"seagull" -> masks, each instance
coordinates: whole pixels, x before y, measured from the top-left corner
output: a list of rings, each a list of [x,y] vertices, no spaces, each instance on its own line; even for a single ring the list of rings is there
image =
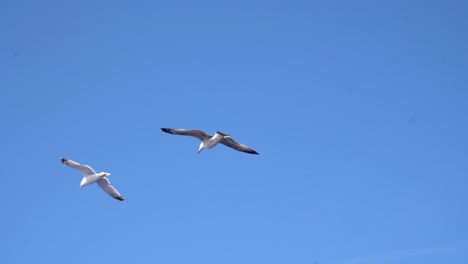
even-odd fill
[[[65,158],[61,158],[61,162],[65,165],[81,172],[84,176],[81,182],[79,190],[80,190],[85,186],[89,185],[96,182],[102,190],[112,197],[120,201],[125,202],[126,201],[115,188],[111,185],[109,180],[105,177],[111,174],[106,172],[96,173],[89,165],[82,165],[74,161]]]
[[[196,137],[202,141],[199,147],[198,154],[205,149],[211,149],[219,143],[234,149],[251,154],[259,154],[254,150],[250,148],[245,145],[239,143],[230,137],[230,135],[226,134],[216,131],[215,135],[213,136],[206,134],[204,131],[198,130],[179,129],[161,128],[162,131],[170,134]]]

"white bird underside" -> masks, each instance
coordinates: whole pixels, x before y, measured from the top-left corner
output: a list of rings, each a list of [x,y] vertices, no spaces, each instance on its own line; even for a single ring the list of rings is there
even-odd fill
[[[83,178],[81,187],[92,184],[92,183],[96,182],[101,189],[109,195],[114,198],[120,201],[124,202],[126,201],[116,189],[111,185],[109,180],[105,177],[110,173],[96,173],[90,166],[86,165],[82,165],[74,161],[65,158],[61,158],[61,162],[65,165],[79,171],[83,174],[84,178]]]
[[[212,136],[200,130],[178,129],[165,128],[161,128],[162,131],[171,134],[176,135],[180,135],[196,137],[203,142],[203,147],[200,149],[207,148],[211,148],[220,143],[236,150],[251,154],[259,154],[254,150],[245,145],[241,144],[233,139],[228,135],[217,131],[214,136]]]

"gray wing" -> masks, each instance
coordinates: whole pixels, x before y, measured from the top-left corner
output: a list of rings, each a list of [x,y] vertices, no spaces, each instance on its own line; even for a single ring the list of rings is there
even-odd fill
[[[223,137],[225,138],[221,139],[220,143],[237,150],[251,154],[258,154],[256,155],[260,154],[258,153],[254,150],[250,148],[245,145],[239,143],[233,139],[229,137]]]
[[[127,202],[126,201],[116,189],[111,185],[110,186],[110,181],[105,177],[103,177],[97,180],[97,185],[98,183],[99,187],[103,189],[103,191],[110,195],[112,197],[120,201],[125,202]]]
[[[170,134],[179,135],[190,136],[195,137],[203,141],[210,139],[212,136],[207,134],[203,131],[199,130],[177,129],[163,128],[161,128],[162,131]]]
[[[84,175],[89,175],[96,174],[96,173],[90,166],[86,165],[82,165],[76,162],[65,158],[61,158],[61,162],[65,165],[79,171]]]

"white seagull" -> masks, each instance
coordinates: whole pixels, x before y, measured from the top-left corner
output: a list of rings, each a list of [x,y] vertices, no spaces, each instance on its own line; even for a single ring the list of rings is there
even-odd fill
[[[204,132],[205,131],[197,130],[179,129],[161,128],[162,131],[170,134],[196,137],[202,141],[199,147],[198,154],[205,149],[211,149],[219,143],[240,151],[245,152],[251,154],[259,154],[254,150],[250,148],[245,145],[239,143],[230,137],[230,135],[222,133],[217,131],[214,136],[209,135]]]
[[[126,201],[115,188],[111,185],[109,180],[105,177],[111,174],[106,172],[96,173],[89,165],[82,165],[74,161],[65,158],[61,158],[61,162],[65,165],[81,172],[84,176],[81,182],[80,186],[80,190],[85,186],[89,185],[96,182],[102,190],[112,197],[120,201],[125,202]]]

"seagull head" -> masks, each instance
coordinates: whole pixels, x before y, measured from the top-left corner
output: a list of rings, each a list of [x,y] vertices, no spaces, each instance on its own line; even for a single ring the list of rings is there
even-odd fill
[[[204,145],[202,141],[199,147],[198,154],[200,154],[200,152],[204,149]]]
[[[85,186],[87,181],[86,182],[86,177],[83,177],[83,178],[80,184],[79,191]]]

